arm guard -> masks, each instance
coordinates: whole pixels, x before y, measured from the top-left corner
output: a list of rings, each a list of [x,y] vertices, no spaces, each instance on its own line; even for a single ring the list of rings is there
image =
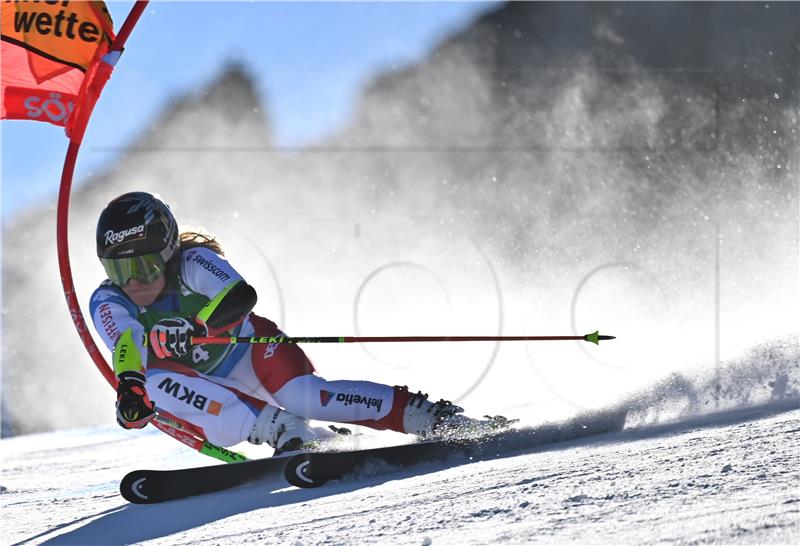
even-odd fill
[[[242,321],[253,308],[257,301],[257,295],[255,289],[244,281],[239,280],[227,286],[199,311],[196,318],[197,323],[205,327],[209,336],[215,336],[233,328]]]
[[[130,372],[144,373],[144,368],[140,353],[140,346],[137,346],[133,336],[133,330],[129,328],[123,332],[117,341],[114,347],[113,358],[113,366],[115,375],[119,376],[121,373]]]

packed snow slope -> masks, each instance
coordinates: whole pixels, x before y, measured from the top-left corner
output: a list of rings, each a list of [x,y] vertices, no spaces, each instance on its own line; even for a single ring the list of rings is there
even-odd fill
[[[365,544],[606,543],[796,543],[800,542],[800,413],[797,399],[783,399],[754,407],[726,411],[669,424],[649,425],[515,453],[498,459],[450,467],[440,463],[373,477],[354,477],[314,490],[300,490],[271,479],[224,492],[151,506],[128,505],[117,493],[118,479],[134,468],[169,468],[208,463],[156,431],[129,433],[107,427],[2,439],[2,544]]]

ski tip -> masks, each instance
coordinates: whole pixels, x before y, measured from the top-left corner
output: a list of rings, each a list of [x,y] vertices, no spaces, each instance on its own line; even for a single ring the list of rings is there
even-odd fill
[[[308,453],[301,453],[291,457],[286,463],[284,470],[284,476],[288,483],[300,488],[315,488],[324,485],[328,480],[326,477],[314,472],[320,461],[315,461],[314,454],[310,452]]]
[[[136,504],[150,504],[158,501],[151,498],[148,491],[149,487],[146,471],[134,471],[129,473],[121,480],[119,488],[121,496],[130,502]]]
[[[589,334],[585,335],[583,339],[586,341],[599,345],[599,341],[604,340],[609,340],[616,339],[616,336],[604,335],[600,335],[598,330]]]

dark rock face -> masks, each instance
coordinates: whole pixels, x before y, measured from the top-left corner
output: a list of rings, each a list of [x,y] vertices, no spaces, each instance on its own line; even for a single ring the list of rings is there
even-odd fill
[[[798,4],[676,3],[518,3],[483,16],[470,28],[444,42],[426,62],[379,78],[364,95],[355,123],[336,140],[340,146],[372,151],[374,198],[385,204],[384,192],[426,194],[437,210],[448,210],[470,220],[477,231],[503,247],[509,260],[522,265],[527,257],[544,250],[552,260],[568,264],[581,256],[603,260],[624,254],[618,249],[641,247],[654,260],[668,241],[694,231],[698,225],[718,221],[732,230],[756,230],[775,212],[786,220],[779,229],[786,245],[777,254],[791,256],[795,230],[800,37]],[[695,253],[685,241],[677,244],[691,255]],[[419,197],[408,197],[419,207]],[[458,183],[439,184],[444,178]]]
[[[617,93],[640,82],[653,82],[659,89],[641,89],[648,92],[663,91],[677,103],[691,104],[689,91],[696,91],[711,109],[703,114],[726,117],[713,109],[737,104],[742,100],[795,103],[800,85],[798,63],[800,37],[798,5],[789,2],[770,5],[753,3],[544,3],[512,2],[502,9],[484,16],[467,30],[444,43],[426,64],[378,79],[365,100],[387,94],[412,100],[405,107],[421,115],[438,111],[426,97],[407,93],[412,80],[420,79],[428,94],[435,90],[435,83],[467,94],[472,71],[489,84],[484,91],[486,107],[515,110],[547,110],[557,99],[556,94],[578,75],[590,70],[600,85],[598,90],[582,87],[592,111],[607,110],[614,103],[628,104],[631,98]],[[700,107],[674,105],[672,112],[698,116]],[[508,128],[502,118],[498,124],[484,128],[493,134]],[[534,147],[547,147],[553,143],[541,137],[527,144]],[[441,69],[460,62],[463,73],[448,73]],[[474,143],[483,144],[488,140],[484,130]],[[495,140],[505,142],[502,132]],[[462,111],[471,115],[487,113]]]

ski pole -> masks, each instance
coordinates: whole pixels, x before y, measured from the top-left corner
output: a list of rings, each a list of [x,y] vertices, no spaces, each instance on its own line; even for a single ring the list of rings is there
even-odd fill
[[[416,336],[394,337],[290,337],[281,335],[277,336],[259,337],[191,337],[191,344],[287,344],[310,343],[363,343],[386,342],[452,342],[475,341],[562,341],[575,340],[591,342],[599,345],[599,341],[615,339],[615,336],[601,335],[596,331],[582,336]]]
[[[241,454],[216,445],[196,436],[190,432],[178,421],[157,413],[153,421],[153,425],[160,430],[199,452],[203,454],[227,463],[239,462],[249,460],[246,456]]]

